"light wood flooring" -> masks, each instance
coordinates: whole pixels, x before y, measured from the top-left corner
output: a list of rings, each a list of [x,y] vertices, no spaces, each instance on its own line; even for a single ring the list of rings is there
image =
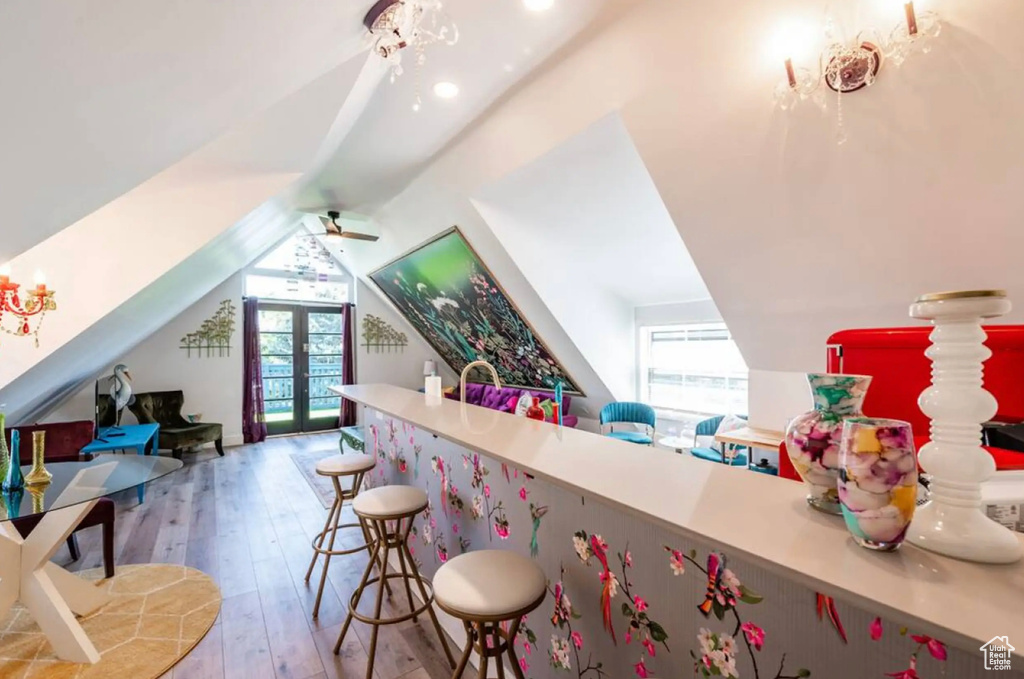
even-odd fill
[[[347,610],[347,602],[366,565],[365,553],[333,558],[318,620],[311,617],[320,570],[315,570],[309,587],[303,581],[311,556],[310,540],[321,530],[327,513],[289,455],[292,451],[337,449],[338,433],[322,434],[272,439],[264,443],[228,449],[223,459],[211,451],[186,456],[184,468],[147,486],[146,503],[138,505],[134,490],[117,495],[116,563],[173,563],[190,565],[212,576],[221,588],[224,600],[218,621],[206,637],[165,679],[364,679],[371,628],[356,621],[338,657],[332,650]],[[431,626],[419,622],[381,628],[375,668],[376,679],[450,679],[451,675]],[[81,559],[68,567],[73,570],[97,567],[102,563],[99,527],[80,532]],[[54,559],[62,564],[70,557],[63,547]],[[395,591],[394,603],[404,608],[406,601]]]

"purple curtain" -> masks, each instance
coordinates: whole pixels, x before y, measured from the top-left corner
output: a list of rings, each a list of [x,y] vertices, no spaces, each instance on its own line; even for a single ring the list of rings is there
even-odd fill
[[[342,385],[350,385],[355,383],[354,362],[355,351],[354,346],[354,307],[351,303],[343,305],[342,309],[343,331],[343,350]],[[356,405],[352,400],[342,399],[340,427],[347,427],[356,425]]]
[[[244,351],[243,418],[243,437],[245,443],[263,442],[267,437],[267,428],[265,418],[262,377],[262,371],[258,314],[258,298],[249,297],[244,300],[243,309]]]

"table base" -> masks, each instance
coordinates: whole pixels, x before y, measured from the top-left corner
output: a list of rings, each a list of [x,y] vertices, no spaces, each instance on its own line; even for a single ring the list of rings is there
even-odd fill
[[[95,664],[101,657],[75,616],[92,613],[110,600],[108,595],[91,583],[50,562],[51,558],[97,501],[93,501],[47,512],[27,538],[22,538],[11,522],[0,523],[0,619],[4,618],[13,604],[20,601],[37,622],[60,659],[72,662]]]

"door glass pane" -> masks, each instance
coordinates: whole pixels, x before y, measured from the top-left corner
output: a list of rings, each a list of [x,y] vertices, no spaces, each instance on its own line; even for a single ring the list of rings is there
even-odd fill
[[[260,340],[264,399],[266,422],[277,425],[276,431],[289,431],[288,423],[295,421],[295,379],[293,354],[294,342],[292,333],[293,327],[293,313],[289,311],[260,309],[259,314]]]
[[[322,313],[310,312],[308,318],[309,335],[308,372],[309,376],[308,409],[310,420],[338,418],[340,410],[341,401],[328,387],[340,385],[342,376],[342,334],[343,328],[342,315],[338,313]]]
[[[292,324],[293,316],[292,312],[288,311],[266,310],[260,310],[258,320],[260,332],[284,332],[291,333],[293,328]]]

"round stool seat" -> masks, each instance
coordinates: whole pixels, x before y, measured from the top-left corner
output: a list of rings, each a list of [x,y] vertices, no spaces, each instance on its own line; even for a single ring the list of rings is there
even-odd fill
[[[428,498],[426,492],[416,487],[397,485],[389,485],[365,491],[361,493],[353,500],[352,505],[353,510],[358,516],[371,519],[388,519],[408,516],[417,514],[428,506]]]
[[[524,614],[544,597],[546,589],[546,579],[544,573],[531,559],[511,551],[499,550],[481,550],[460,555],[448,561],[436,572],[433,582],[436,601],[441,608],[454,615],[478,619],[507,620]]]
[[[375,458],[365,454],[342,454],[325,458],[318,461],[315,468],[317,474],[324,476],[338,476],[351,475],[368,471],[374,468],[376,463]]]

